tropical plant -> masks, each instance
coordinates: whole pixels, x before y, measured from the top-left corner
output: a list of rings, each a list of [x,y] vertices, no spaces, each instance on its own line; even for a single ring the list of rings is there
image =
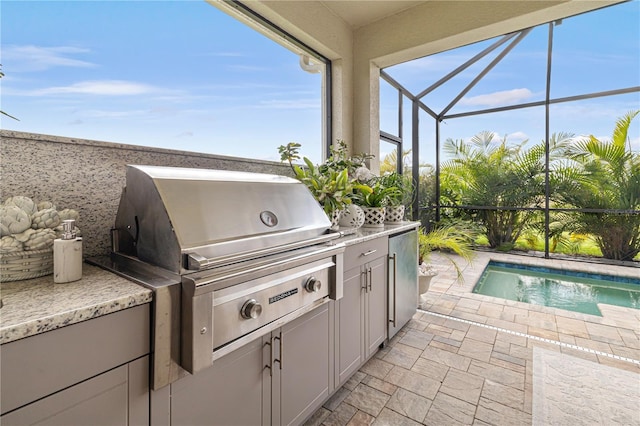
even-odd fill
[[[307,157],[303,157],[306,169],[292,163],[300,158],[298,151],[301,145],[293,142],[279,147],[282,162],[287,160],[297,179],[304,183],[318,202],[329,216],[335,211],[341,210],[351,203],[351,198],[353,191],[353,187],[348,175],[348,168],[336,169],[325,165],[321,166],[316,166]]]
[[[418,235],[418,264],[428,263],[432,251],[439,250],[451,263],[455,268],[459,281],[462,277],[462,272],[459,265],[449,254],[452,253],[460,256],[468,262],[471,262],[473,258],[473,252],[472,247],[474,236],[473,230],[466,224],[461,222],[432,228],[430,231],[426,231],[424,227],[420,227]]]
[[[337,140],[335,144],[330,147],[331,153],[327,160],[319,166],[321,172],[330,169],[342,170],[347,168],[350,179],[354,180],[359,169],[366,166],[366,161],[374,157],[374,155],[364,153],[351,156],[349,157],[347,145],[343,140]]]
[[[575,213],[576,220],[572,230],[577,233],[593,235],[605,258],[619,260],[633,260],[640,252],[640,154],[632,151],[628,141],[628,131],[632,121],[640,112],[639,110],[629,112],[617,120],[611,140],[600,140],[593,135],[577,138],[567,152],[572,162],[561,170],[565,179],[560,184],[560,197],[568,205],[585,210],[592,209],[604,209],[608,212],[597,212],[583,211]]]
[[[389,197],[397,197],[401,194],[401,190],[396,187],[386,187],[378,176],[370,180],[365,184],[355,184],[353,188],[353,200],[358,205],[366,207],[385,207],[389,202]]]
[[[379,178],[379,182],[384,186],[388,188],[397,188],[397,191],[393,191],[387,196],[388,205],[393,206],[410,205],[414,195],[412,178],[408,175],[400,174],[394,171],[395,172],[385,173]]]
[[[398,155],[397,150],[393,150],[382,159],[380,163],[380,173],[383,175],[387,173],[393,172],[398,170]],[[412,150],[409,149],[402,152],[402,156],[401,160],[403,165],[403,170],[407,171],[410,176],[411,164],[411,154]]]
[[[537,214],[536,210],[543,207],[545,200],[545,144],[541,142],[526,149],[528,139],[517,145],[507,144],[507,138],[497,139],[495,133],[486,131],[474,136],[470,141],[446,139],[444,150],[453,157],[443,164],[441,175],[441,195],[443,203],[455,206],[467,206],[469,215],[483,225],[490,247],[495,248],[510,249],[526,228],[532,224]],[[554,134],[550,141],[550,156],[553,161],[558,161],[569,140],[570,134]]]

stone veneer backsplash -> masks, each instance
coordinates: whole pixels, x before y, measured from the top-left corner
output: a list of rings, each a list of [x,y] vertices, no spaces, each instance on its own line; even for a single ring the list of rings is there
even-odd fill
[[[291,175],[288,165],[272,162],[156,148],[12,131],[0,130],[0,200],[16,195],[25,195],[37,201],[52,201],[59,209],[72,208],[79,212],[80,218],[77,225],[82,231],[84,257],[107,255],[110,251],[110,229],[113,227],[122,189],[125,184],[126,164],[203,168],[244,171],[285,175]]]

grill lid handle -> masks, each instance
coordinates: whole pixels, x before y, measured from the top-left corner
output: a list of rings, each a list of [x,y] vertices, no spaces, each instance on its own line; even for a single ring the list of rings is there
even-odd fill
[[[338,231],[334,231],[315,238],[310,239],[254,251],[211,259],[194,252],[188,253],[186,257],[187,270],[198,271],[211,268],[217,266],[233,263],[258,257],[277,253],[284,250],[288,250],[316,244],[326,243],[349,234],[349,232]]]

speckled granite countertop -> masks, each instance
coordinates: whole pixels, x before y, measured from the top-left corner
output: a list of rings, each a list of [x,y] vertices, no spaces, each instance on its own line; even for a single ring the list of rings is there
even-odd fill
[[[83,276],[81,280],[72,283],[54,284],[52,275],[28,280],[0,283],[0,290],[3,306],[0,310],[0,345],[16,340],[59,328],[152,301],[152,291],[100,268],[84,263],[83,268]]]
[[[384,225],[384,227],[371,228],[363,227],[356,229],[355,233],[349,234],[337,240],[337,242],[344,242],[346,246],[357,244],[363,242],[384,236],[389,236],[414,229],[419,228],[421,222],[413,221],[407,221],[394,225]],[[340,230],[348,232],[345,228],[340,228]]]

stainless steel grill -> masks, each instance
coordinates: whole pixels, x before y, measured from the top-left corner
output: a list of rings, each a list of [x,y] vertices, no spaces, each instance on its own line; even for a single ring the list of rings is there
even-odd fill
[[[112,236],[113,248],[110,258],[95,258],[90,261],[154,289],[154,361],[152,386],[157,389],[179,378],[186,371],[194,373],[211,365],[215,359],[328,301],[342,297],[342,244],[335,242],[342,234],[331,231],[329,219],[306,187],[297,180],[276,175],[196,169],[129,165]]]

